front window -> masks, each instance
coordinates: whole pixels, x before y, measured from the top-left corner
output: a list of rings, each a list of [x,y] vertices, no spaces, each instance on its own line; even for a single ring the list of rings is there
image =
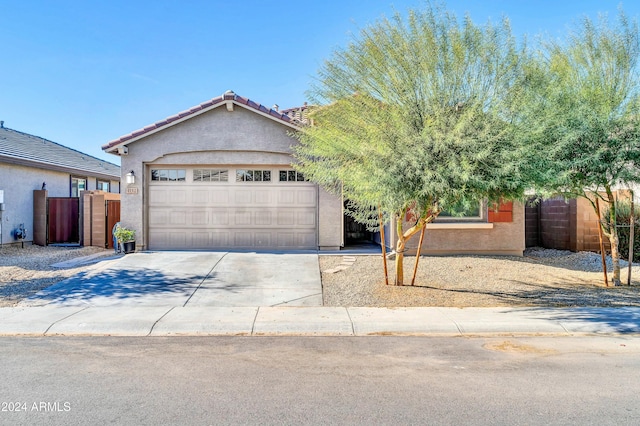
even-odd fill
[[[72,177],[71,180],[71,197],[79,197],[81,191],[85,191],[87,186],[87,179],[85,178]]]
[[[438,216],[438,218],[448,221],[465,220],[483,220],[484,203],[480,201],[469,201],[467,202],[460,202],[450,206],[441,212]]]

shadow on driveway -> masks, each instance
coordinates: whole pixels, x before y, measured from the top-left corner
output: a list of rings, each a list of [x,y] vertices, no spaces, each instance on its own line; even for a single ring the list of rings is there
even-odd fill
[[[163,304],[180,305],[185,303],[206,277],[202,275],[179,274],[181,276],[170,276],[154,269],[140,268],[134,269],[110,269],[97,273],[89,271],[80,273],[73,277],[45,289],[22,302],[22,305],[32,306],[36,305],[55,304],[75,305],[82,304],[94,305],[128,303],[150,303],[163,300]],[[208,278],[214,278],[216,273],[212,273]]]

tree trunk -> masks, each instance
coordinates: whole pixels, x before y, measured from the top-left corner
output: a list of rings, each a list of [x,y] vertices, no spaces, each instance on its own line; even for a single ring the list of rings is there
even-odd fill
[[[621,281],[620,277],[621,273],[620,268],[619,239],[616,223],[616,210],[615,199],[610,189],[611,188],[606,188],[608,198],[609,210],[609,235],[608,233],[611,249],[611,254],[613,266],[613,276],[612,281],[614,286],[621,286]]]
[[[404,285],[404,277],[403,264],[406,241],[403,230],[403,216],[399,216],[396,221],[397,225],[397,229],[398,239],[396,247],[396,255],[395,264],[396,268],[395,281],[395,285],[400,286]]]

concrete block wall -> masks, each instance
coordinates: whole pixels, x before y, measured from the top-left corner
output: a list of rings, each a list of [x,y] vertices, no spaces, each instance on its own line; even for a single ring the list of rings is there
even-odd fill
[[[530,204],[528,203],[525,207],[525,243],[526,247],[533,247],[540,246],[541,243],[539,229],[539,224],[541,204],[539,202],[535,204]]]
[[[541,206],[540,230],[541,242],[542,247],[564,250],[571,250],[570,228],[571,220],[571,209],[569,201],[562,198],[555,198],[542,201]]]

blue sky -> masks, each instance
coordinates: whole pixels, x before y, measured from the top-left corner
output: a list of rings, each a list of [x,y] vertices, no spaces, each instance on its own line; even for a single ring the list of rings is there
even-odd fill
[[[313,2],[297,1],[217,0],[200,1],[128,0],[96,1],[0,0],[0,119],[10,128],[43,137],[119,165],[118,157],[103,153],[100,147],[111,140],[219,95],[229,89],[268,106],[278,104],[282,109],[300,105],[306,100],[305,93],[317,69],[336,47],[345,46],[352,35],[381,17],[423,6],[421,0],[326,0]],[[516,34],[562,36],[570,24],[585,15],[596,17],[601,11],[615,18],[620,1],[598,0],[551,1],[501,0],[450,0],[445,4],[461,18],[467,12],[478,24],[508,16]],[[632,17],[640,16],[640,1],[622,1],[625,12]]]

